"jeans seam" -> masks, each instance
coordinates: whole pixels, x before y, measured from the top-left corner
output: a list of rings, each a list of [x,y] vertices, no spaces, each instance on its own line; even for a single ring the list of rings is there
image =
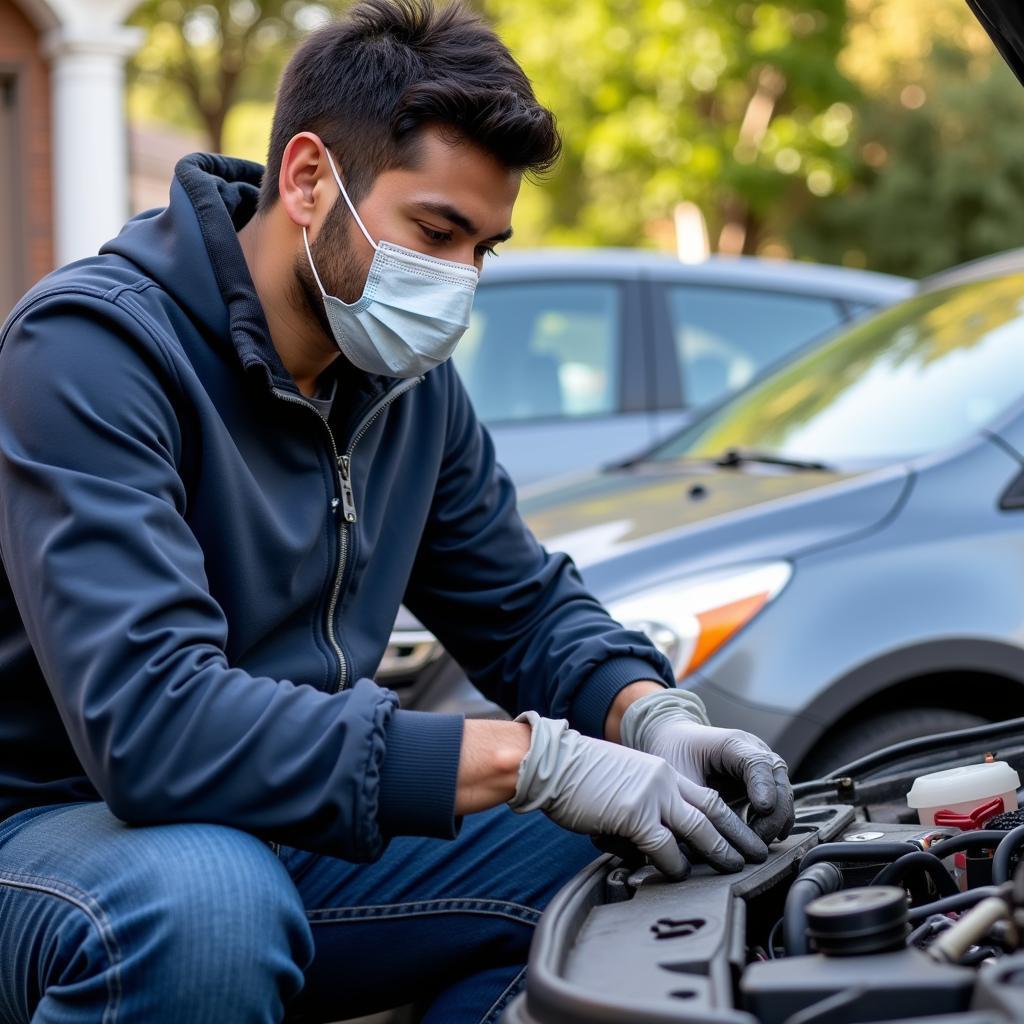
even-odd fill
[[[108,1005],[101,1019],[105,1023],[116,1024],[121,994],[120,968],[121,952],[108,917],[99,903],[89,894],[61,880],[26,873],[14,872],[0,875],[0,885],[37,892],[64,900],[85,914],[99,935],[110,962],[110,970],[107,975]]]
[[[541,916],[541,911],[514,902],[477,898],[442,898],[442,899],[338,908],[320,908],[305,911],[310,924],[329,923],[409,916],[428,916],[436,914],[463,913],[502,917],[524,924],[535,925]]]
[[[511,1000],[521,990],[521,984],[528,966],[524,965],[494,1002],[481,1020],[479,1024],[496,1024],[502,1012]]]
[[[31,817],[14,822],[14,818],[20,818],[26,812],[43,810],[44,812],[67,806],[68,805],[56,804],[41,808],[37,807],[24,808],[11,814],[0,820],[0,845],[5,844],[17,834],[20,830],[33,821],[38,814]]]

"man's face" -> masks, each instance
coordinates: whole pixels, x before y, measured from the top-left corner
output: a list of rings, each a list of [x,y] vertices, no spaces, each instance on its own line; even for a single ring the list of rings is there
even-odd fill
[[[374,242],[388,241],[428,255],[481,268],[486,254],[511,235],[511,215],[521,182],[521,173],[508,169],[487,152],[471,144],[450,142],[438,129],[427,128],[420,138],[415,166],[384,171],[373,182],[368,192],[355,202],[358,212]],[[335,184],[336,197],[310,250],[326,292],[352,304],[362,293],[374,251],[360,230]],[[296,276],[308,308],[330,334],[320,294],[303,250],[294,263]],[[347,187],[344,152],[332,152],[341,178]]]

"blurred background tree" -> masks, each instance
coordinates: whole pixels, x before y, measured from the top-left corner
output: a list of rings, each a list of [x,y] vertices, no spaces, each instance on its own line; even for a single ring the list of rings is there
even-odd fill
[[[229,115],[249,104],[255,104],[257,119],[264,120],[279,74],[296,42],[311,30],[326,21],[342,4],[305,2],[301,0],[144,0],[129,21],[148,30],[145,44],[135,58],[130,69],[131,114],[151,120],[167,121],[180,127],[201,130],[208,149],[219,152],[225,151],[225,128]]]
[[[844,71],[861,85],[864,95],[850,147],[852,174],[847,188],[807,208],[785,228],[788,243],[803,257],[919,276],[1024,243],[1024,92],[964,5],[923,5],[904,0],[871,3],[861,0],[862,10],[844,56]]]
[[[521,60],[541,100],[554,109],[565,137],[564,160],[544,182],[525,184],[516,219],[517,244],[622,245],[673,249],[677,240],[674,213],[681,202],[696,204],[708,224],[711,247],[721,252],[792,256],[917,275],[1024,242],[1024,95],[961,0],[472,0]],[[345,0],[145,0],[134,20],[148,29],[148,41],[134,63],[129,94],[132,117],[198,132],[205,146],[258,160],[264,159],[277,76],[297,40],[347,5]]]
[[[822,195],[845,183],[848,173],[845,149],[858,91],[836,68],[846,19],[843,0],[792,0],[784,4],[688,0],[487,0],[486,10],[531,77],[541,98],[555,109],[565,137],[565,156],[557,174],[534,202],[543,204],[530,233],[553,242],[634,245],[646,237],[672,240],[672,211],[679,201],[694,201],[703,211],[715,246],[725,252],[757,252],[778,209],[792,201],[793,192],[809,187]]]

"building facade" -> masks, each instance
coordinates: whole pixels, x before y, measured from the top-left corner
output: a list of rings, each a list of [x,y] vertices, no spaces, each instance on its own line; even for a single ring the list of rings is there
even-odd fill
[[[127,131],[124,103],[124,64],[142,42],[142,31],[123,22],[140,0],[0,0],[0,320],[24,291],[55,266],[95,253],[100,243],[115,234],[129,214]]]

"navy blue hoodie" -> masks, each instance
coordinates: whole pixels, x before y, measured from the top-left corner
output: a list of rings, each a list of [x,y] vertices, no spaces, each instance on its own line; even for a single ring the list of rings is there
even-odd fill
[[[400,710],[396,695],[372,681],[401,601],[437,635],[482,690],[513,713],[530,707],[598,736],[614,694],[637,678],[672,679],[669,665],[642,635],[620,628],[585,589],[567,556],[546,553],[520,521],[512,488],[450,362],[411,382],[365,375],[339,357],[332,368],[343,385],[327,420],[303,397],[276,352],[236,234],[254,213],[262,167],[243,161],[196,153],[178,163],[167,207],[135,217],[98,255],[56,270],[25,295],[0,331],[0,546],[5,574],[0,589],[0,819],[27,806],[101,798],[127,822],[210,821],[245,829],[267,839],[356,860],[376,859],[392,834],[455,835],[454,800],[462,717]]]

